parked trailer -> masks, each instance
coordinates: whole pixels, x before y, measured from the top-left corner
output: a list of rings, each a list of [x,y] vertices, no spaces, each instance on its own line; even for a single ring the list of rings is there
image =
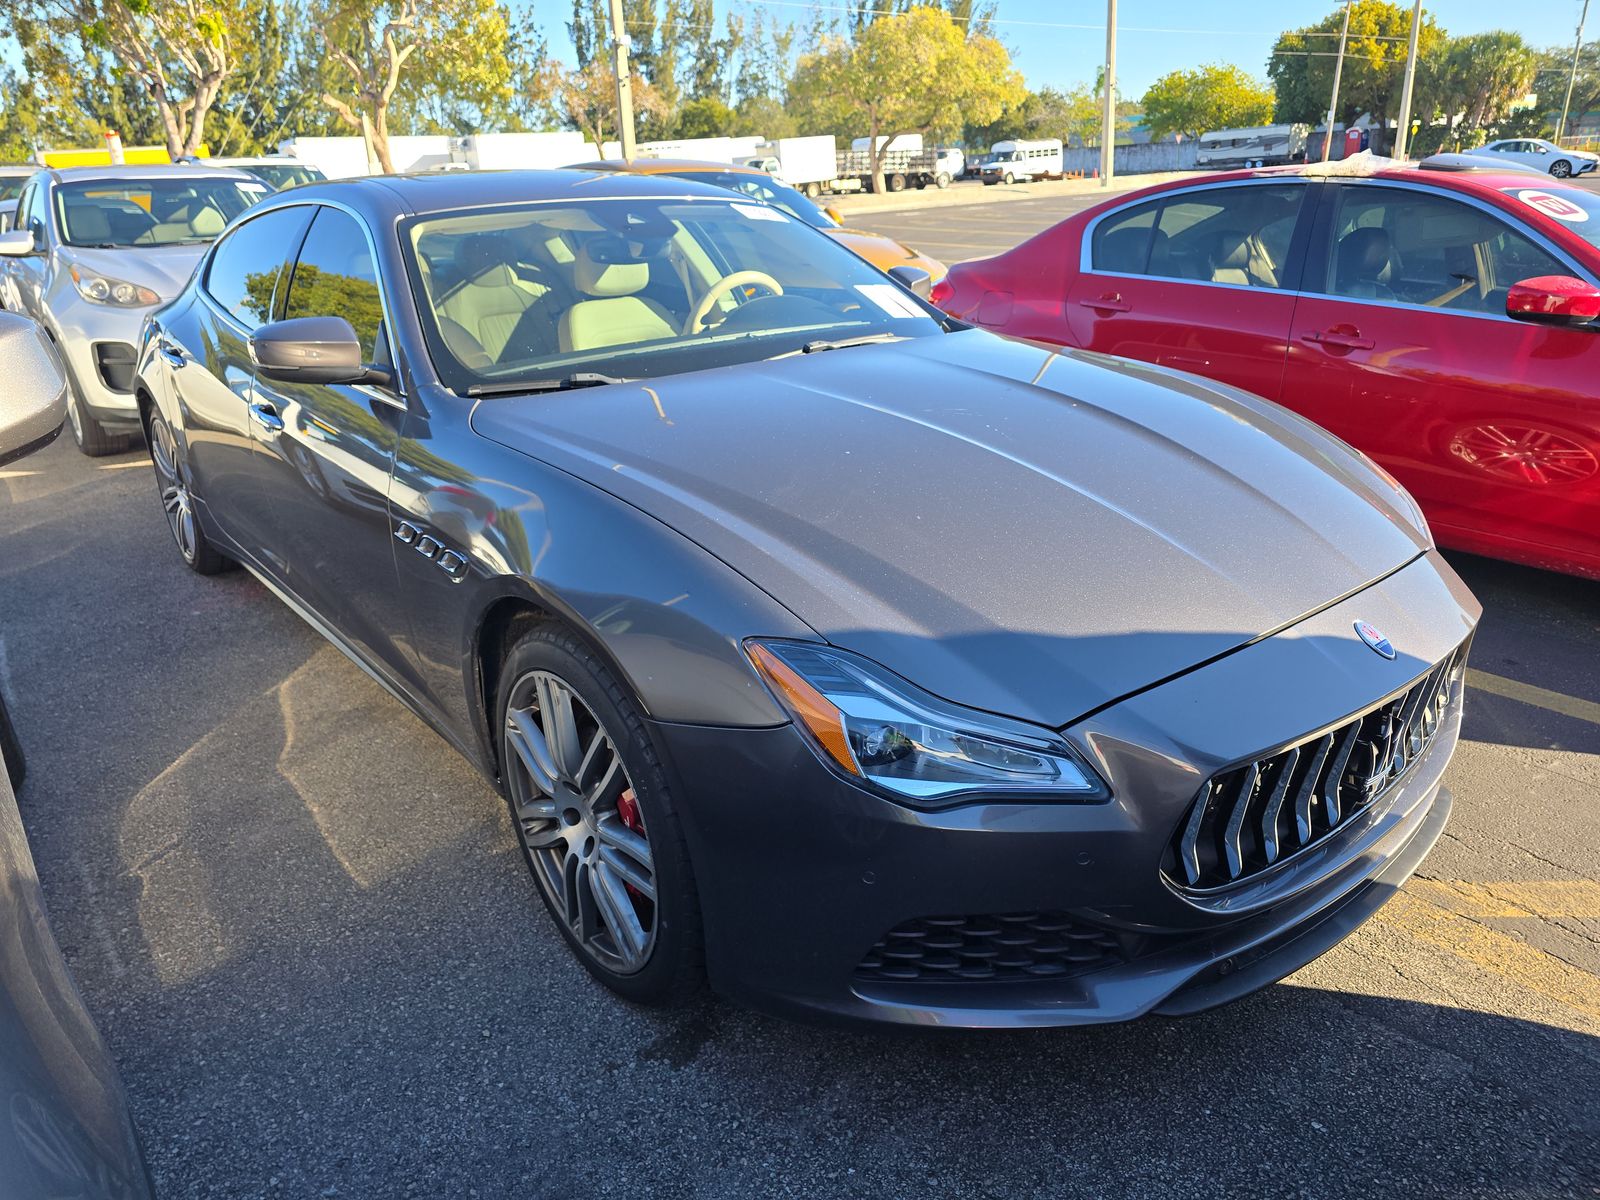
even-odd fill
[[[1299,163],[1306,160],[1307,140],[1310,130],[1307,124],[1284,124],[1270,126],[1220,130],[1206,133],[1201,136],[1196,162],[1199,167],[1214,170],[1220,170]]]
[[[941,164],[938,151],[932,149],[911,151],[890,149],[882,154],[881,165],[887,191],[898,192],[909,186],[921,189],[931,185],[941,189],[949,186],[952,176]],[[836,163],[836,183],[843,185],[833,190],[872,190],[872,167],[871,154],[863,148],[838,155]]]

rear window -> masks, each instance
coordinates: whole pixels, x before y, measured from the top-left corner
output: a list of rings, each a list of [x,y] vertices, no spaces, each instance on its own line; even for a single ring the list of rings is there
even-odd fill
[[[1590,244],[1600,249],[1600,196],[1583,189],[1555,184],[1541,184],[1537,186],[1520,186],[1505,188],[1502,192],[1531,212],[1535,212],[1553,220]]]

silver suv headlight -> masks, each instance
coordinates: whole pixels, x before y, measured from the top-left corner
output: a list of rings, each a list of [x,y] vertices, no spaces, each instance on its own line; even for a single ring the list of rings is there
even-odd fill
[[[871,661],[830,646],[806,642],[750,640],[745,647],[759,674],[827,761],[857,779],[913,803],[936,807],[973,794],[1019,797],[1037,801],[1100,801],[1110,793],[1098,774],[1052,730],[956,706],[924,692]]]
[[[88,271],[74,264],[70,269],[70,276],[78,293],[86,300],[93,303],[119,307],[145,307],[160,303],[161,297],[149,288]]]

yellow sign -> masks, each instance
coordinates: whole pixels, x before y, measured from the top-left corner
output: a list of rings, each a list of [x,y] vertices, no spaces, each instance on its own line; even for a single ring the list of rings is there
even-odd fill
[[[62,168],[84,166],[107,166],[112,164],[109,150],[103,147],[43,151],[36,156],[41,165],[53,168]],[[147,146],[143,147],[125,147],[123,153],[125,165],[167,164],[171,161],[164,146]],[[197,157],[209,157],[208,147],[202,146],[196,151]]]

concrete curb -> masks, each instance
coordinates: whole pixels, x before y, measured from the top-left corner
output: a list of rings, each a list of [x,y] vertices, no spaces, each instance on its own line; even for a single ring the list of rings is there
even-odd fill
[[[885,194],[856,194],[822,197],[818,203],[833,205],[843,216],[872,214],[974,204],[1001,203],[1031,199],[1101,193],[1100,182],[1094,179],[1035,182],[1024,184],[985,186],[974,181],[962,181],[943,191],[932,188]],[[1182,171],[1117,176],[1103,193],[1107,196],[1165,182],[1192,177],[1206,172]]]

